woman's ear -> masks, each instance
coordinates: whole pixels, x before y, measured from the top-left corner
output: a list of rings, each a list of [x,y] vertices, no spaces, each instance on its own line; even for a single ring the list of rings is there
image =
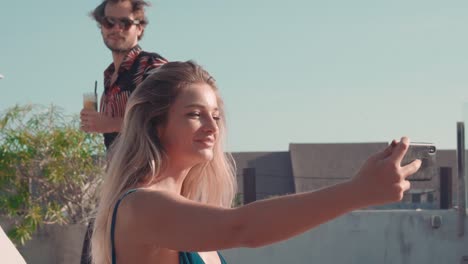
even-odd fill
[[[162,137],[163,138],[165,131],[164,127],[161,125],[157,125],[156,128],[157,137],[158,137],[161,142]]]

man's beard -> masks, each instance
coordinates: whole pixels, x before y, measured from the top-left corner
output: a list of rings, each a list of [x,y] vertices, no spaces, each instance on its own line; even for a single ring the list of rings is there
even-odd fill
[[[107,41],[108,40],[104,39],[104,43],[108,49],[112,51],[114,53],[126,53],[131,50],[132,47],[123,45],[120,47],[111,46]]]

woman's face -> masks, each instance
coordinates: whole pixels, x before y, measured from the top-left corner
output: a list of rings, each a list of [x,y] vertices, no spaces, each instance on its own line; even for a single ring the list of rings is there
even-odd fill
[[[203,83],[191,85],[181,90],[173,105],[170,107],[166,124],[158,129],[158,134],[165,149],[169,157],[171,163],[175,163],[185,166],[192,166],[213,159],[213,149],[218,137],[219,130],[218,125],[218,121],[220,117],[220,112],[218,108],[217,97],[210,85]]]

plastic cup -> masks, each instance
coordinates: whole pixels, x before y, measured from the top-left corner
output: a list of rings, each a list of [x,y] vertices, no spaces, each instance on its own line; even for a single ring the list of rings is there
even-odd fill
[[[97,98],[95,94],[93,93],[84,93],[83,96],[83,105],[84,109],[92,110],[97,111]]]

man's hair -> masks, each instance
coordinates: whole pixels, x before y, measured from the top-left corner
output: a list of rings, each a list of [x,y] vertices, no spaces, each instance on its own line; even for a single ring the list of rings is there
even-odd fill
[[[145,6],[151,6],[149,2],[142,0],[103,0],[103,2],[94,9],[90,14],[90,15],[98,24],[100,27],[100,23],[105,16],[105,8],[107,4],[116,4],[120,2],[124,2],[127,1],[131,2],[132,6],[132,13],[134,14],[135,18],[139,20],[140,24],[143,28],[142,34],[138,38],[140,41],[143,36],[145,27],[149,22],[145,14]]]

